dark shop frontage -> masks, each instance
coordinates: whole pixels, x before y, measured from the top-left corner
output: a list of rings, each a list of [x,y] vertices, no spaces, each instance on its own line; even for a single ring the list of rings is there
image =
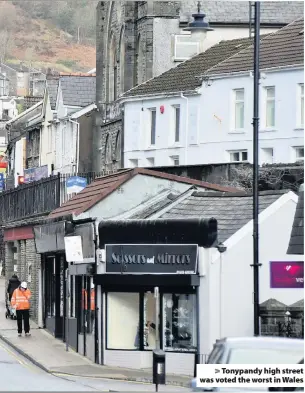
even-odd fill
[[[152,364],[152,352],[156,347],[166,351],[166,373],[193,374],[196,353],[198,356],[200,335],[199,328],[199,280],[200,249],[214,247],[217,241],[217,222],[214,218],[209,220],[195,219],[170,219],[168,220],[146,220],[102,221],[99,225],[99,246],[103,253],[102,261],[97,265],[97,273],[94,278],[97,291],[98,319],[99,325],[98,329],[100,361],[104,365],[141,369],[150,368]]]
[[[57,338],[61,339],[78,352],[94,361],[96,360],[96,338],[95,319],[96,301],[93,277],[96,267],[96,248],[95,223],[91,220],[87,222],[76,222],[69,219],[55,222],[46,222],[42,225],[34,227],[36,250],[42,257],[42,282],[43,316],[44,328]],[[66,259],[65,237],[81,237],[83,259],[83,263],[68,263]]]

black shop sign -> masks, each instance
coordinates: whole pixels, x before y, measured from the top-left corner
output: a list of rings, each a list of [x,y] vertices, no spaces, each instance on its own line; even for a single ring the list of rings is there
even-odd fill
[[[164,244],[150,245],[142,244],[125,244],[115,245],[110,244],[105,245],[106,257],[106,273],[147,274],[197,274],[197,267],[198,245],[194,245],[190,244],[186,245]]]

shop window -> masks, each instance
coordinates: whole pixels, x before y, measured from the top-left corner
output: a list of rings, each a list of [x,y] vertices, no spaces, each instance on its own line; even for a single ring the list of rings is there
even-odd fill
[[[45,305],[46,303],[46,316],[49,317],[54,317],[55,315],[55,311],[56,307],[55,303],[56,295],[56,284],[55,267],[56,269],[55,257],[48,257],[50,258],[46,258],[45,271],[46,289],[45,294],[46,300]]]
[[[164,294],[163,299],[163,346],[166,351],[196,351],[197,344],[196,339],[196,296],[192,294],[187,295],[183,294]]]
[[[140,298],[138,293],[128,293],[112,292],[107,294],[107,349],[117,349],[134,350],[139,349],[140,345],[139,312],[140,306]]]
[[[149,350],[155,349],[156,345],[156,325],[155,321],[156,313],[155,314],[156,306],[156,300],[153,293],[148,292],[144,294],[144,321],[143,333],[144,331],[144,349]]]

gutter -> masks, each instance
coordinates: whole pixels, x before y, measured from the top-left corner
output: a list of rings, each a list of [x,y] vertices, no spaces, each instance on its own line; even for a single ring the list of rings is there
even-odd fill
[[[246,76],[254,72],[252,71],[254,70],[244,70],[246,71],[241,71],[237,72],[216,74],[210,73],[199,75],[198,78],[202,78],[202,80],[204,80],[208,78],[213,79],[231,78],[234,77]],[[288,71],[292,69],[299,70],[304,70],[304,64],[296,64],[298,65],[285,66],[273,67],[269,68],[261,69],[260,70],[261,73],[266,72],[278,72],[287,70]]]
[[[25,115],[29,113],[33,110],[37,108],[41,105],[43,105],[43,100],[39,102],[25,111],[23,112],[19,115],[13,119],[6,123],[6,126],[8,126],[12,124],[14,122],[18,120],[24,116]]]
[[[179,96],[182,94],[180,93],[186,94],[190,96],[194,96],[199,95],[199,91],[197,90],[202,86],[198,86],[195,90],[191,90],[171,92],[165,93],[145,94],[132,96],[128,96],[124,97],[118,99],[122,104],[126,102],[133,101],[141,100],[156,99],[167,97],[172,97]]]

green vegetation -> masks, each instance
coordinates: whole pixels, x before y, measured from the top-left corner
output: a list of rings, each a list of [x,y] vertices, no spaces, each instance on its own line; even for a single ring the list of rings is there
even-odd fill
[[[96,24],[95,20],[97,0],[33,0],[29,1],[19,0],[12,0],[12,3],[25,11],[32,19],[42,19],[50,22],[57,27],[71,35],[76,42],[84,44],[94,44],[95,40],[95,34]]]
[[[71,69],[75,68],[77,64],[76,61],[67,59],[59,59],[61,60],[57,60],[56,64],[62,65],[67,68],[70,69]]]

